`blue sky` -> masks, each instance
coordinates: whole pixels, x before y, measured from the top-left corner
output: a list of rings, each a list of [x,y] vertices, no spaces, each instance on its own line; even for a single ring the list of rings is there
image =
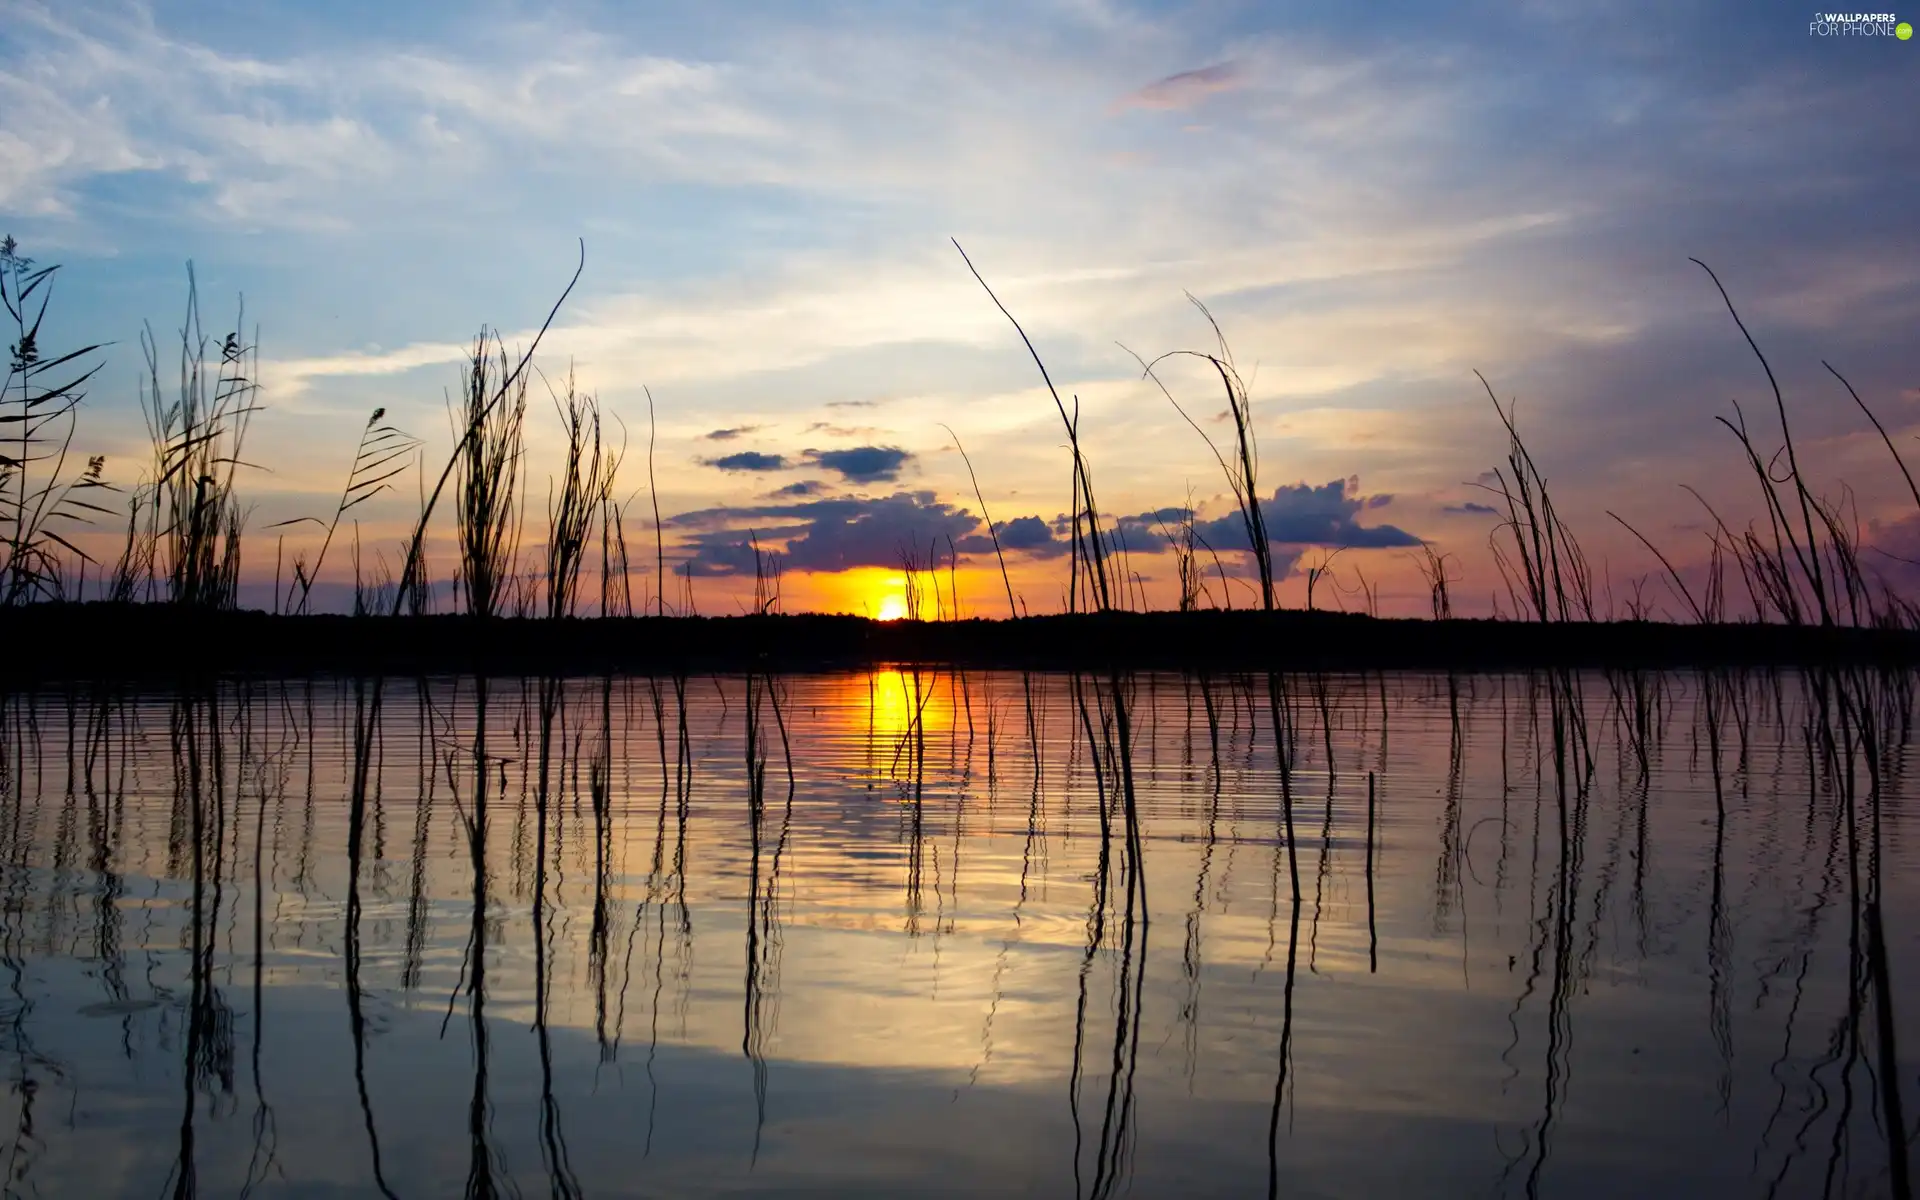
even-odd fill
[[[1699,536],[1680,481],[1748,512],[1733,447],[1712,415],[1768,400],[1763,379],[1691,254],[1714,264],[1776,364],[1821,480],[1852,485],[1889,546],[1920,540],[1902,484],[1819,360],[1839,366],[1894,428],[1920,425],[1920,128],[1920,42],[1809,37],[1807,9],[1776,5],[1121,4],[1098,0],[966,5],[91,4],[0,4],[0,219],[31,255],[66,264],[54,338],[116,339],[79,440],[132,477],[143,432],[134,407],[139,322],[177,324],[187,259],[195,261],[210,323],[222,324],[240,292],[260,330],[268,408],[253,429],[255,525],[325,507],[368,409],[383,404],[436,452],[450,442],[442,402],[460,348],[484,322],[525,338],[587,247],[587,272],[542,357],[643,429],[645,383],[659,402],[661,500],[668,513],[794,507],[773,490],[811,482],[836,503],[930,492],[929,532],[978,507],[941,423],[964,437],[995,519],[1056,515],[1066,504],[1059,424],[1018,344],[947,243],[957,236],[1085,407],[1088,447],[1105,507],[1129,515],[1222,492],[1210,455],[1129,358],[1207,342],[1183,290],[1208,302],[1254,381],[1266,488],[1356,478],[1368,525],[1390,525],[1455,551],[1475,578],[1487,570],[1487,517],[1458,511],[1505,449],[1473,368],[1512,397],[1568,512],[1622,581],[1655,565],[1608,529],[1611,506],[1684,556]],[[872,447],[905,451],[893,478],[847,478],[817,468],[824,454]],[[1403,550],[1354,554],[1402,607],[1422,594]],[[742,473],[704,464],[742,451],[780,457],[792,470]],[[1038,608],[1059,565],[1037,554],[1024,564]],[[1220,407],[1197,377],[1173,381],[1198,413]],[[534,406],[534,479],[554,423]],[[814,603],[848,602],[822,579]]]

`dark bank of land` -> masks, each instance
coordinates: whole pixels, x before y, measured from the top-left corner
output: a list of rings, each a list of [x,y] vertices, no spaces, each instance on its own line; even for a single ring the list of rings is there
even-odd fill
[[[506,675],[745,670],[808,671],[913,662],[984,668],[1285,670],[1768,667],[1920,663],[1920,632],[1769,624],[1547,623],[1490,620],[1385,619],[1329,612],[1110,613],[940,622],[879,622],[852,616],[784,615],[546,620],[452,616],[364,617],[199,611],[158,605],[54,604],[0,613],[0,678],[21,681],[88,678],[160,679],[211,674],[304,675],[485,673]]]

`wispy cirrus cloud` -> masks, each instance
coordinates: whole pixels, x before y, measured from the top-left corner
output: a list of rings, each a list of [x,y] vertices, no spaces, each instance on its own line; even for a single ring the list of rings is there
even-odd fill
[[[262,382],[270,398],[287,400],[306,392],[320,380],[395,375],[425,367],[463,362],[473,353],[471,344],[443,343],[416,343],[388,351],[372,351],[306,358],[270,359],[264,364]]]
[[[1171,75],[1127,94],[1117,102],[1116,107],[1173,110],[1192,108],[1209,96],[1234,89],[1242,85],[1245,77],[1241,63],[1229,60]]]

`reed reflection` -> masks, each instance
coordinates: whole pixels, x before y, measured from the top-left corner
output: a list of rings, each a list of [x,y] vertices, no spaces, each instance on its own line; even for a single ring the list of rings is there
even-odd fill
[[[1554,1196],[1595,1178],[1657,1194],[1663,1179],[1774,1194],[1910,1194],[1909,1118],[1914,971],[1897,932],[1919,898],[1905,839],[1913,682],[1897,672],[1301,677],[964,674],[923,664],[852,676],[222,682],[166,694],[81,686],[4,696],[6,819],[0,826],[0,1048],[8,1063],[9,1186],[50,1195],[121,1189],[98,1174],[113,1160],[148,1192],[249,1194],[336,1177],[375,1194],[427,1193],[454,1156],[468,1195],[684,1190],[695,1177],[783,1191],[809,1180],[895,1192],[937,1159],[963,1192],[1072,1178],[1077,1194],[1366,1189],[1395,1139],[1436,1167],[1432,1190]],[[1598,1149],[1624,1130],[1661,1174],[1627,1176]],[[1180,951],[1149,952],[1160,920],[1181,928]],[[877,1159],[865,1138],[910,1149]]]

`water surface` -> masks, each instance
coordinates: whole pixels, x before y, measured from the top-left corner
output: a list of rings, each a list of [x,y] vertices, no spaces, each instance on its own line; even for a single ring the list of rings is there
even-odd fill
[[[1546,1195],[1891,1195],[1903,1189],[1920,1020],[1914,850],[1907,835],[1910,679],[1857,676],[1548,675],[1102,678],[903,670],[797,677],[247,681],[173,692],[81,685],[7,697],[0,1022],[9,1195]]]

